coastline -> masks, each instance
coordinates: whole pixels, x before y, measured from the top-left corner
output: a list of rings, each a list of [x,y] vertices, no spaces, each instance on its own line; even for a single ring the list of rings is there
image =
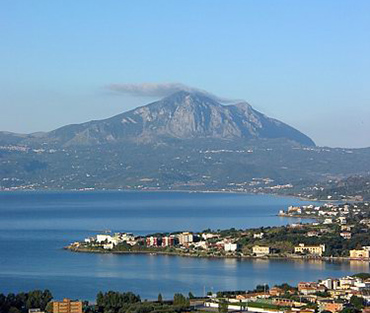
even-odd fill
[[[332,200],[322,199],[324,200],[307,198],[300,196],[288,194],[272,193],[257,192],[245,191],[209,190],[195,190],[179,189],[157,190],[143,189],[139,190],[135,189],[74,189],[22,189],[6,190],[0,189],[0,194],[10,193],[38,193],[42,192],[47,193],[59,193],[63,192],[70,193],[86,193],[115,192],[120,193],[133,192],[138,193],[142,192],[149,193],[183,193],[188,194],[193,193],[208,194],[227,194],[250,195],[260,195],[271,196],[275,197],[282,198],[286,197],[301,200],[299,201],[316,202],[329,202],[334,203],[346,201],[352,201],[350,200]]]
[[[370,262],[370,258],[366,259],[358,259],[347,257],[333,257],[313,256],[305,255],[307,256],[295,255],[282,256],[280,255],[258,256],[249,256],[225,255],[221,256],[217,255],[198,255],[187,253],[183,253],[160,251],[147,251],[143,250],[139,251],[116,251],[95,249],[73,248],[67,246],[62,249],[72,252],[79,253],[106,254],[120,255],[135,255],[139,254],[156,256],[157,255],[161,255],[177,257],[195,258],[212,259],[224,259],[247,260],[262,260],[267,261],[271,260],[300,261],[311,261],[334,262],[340,263],[343,262],[361,262],[368,263]]]

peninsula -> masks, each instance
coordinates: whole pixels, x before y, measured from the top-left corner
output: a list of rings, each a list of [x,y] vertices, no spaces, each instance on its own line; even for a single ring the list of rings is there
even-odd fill
[[[182,231],[169,233],[156,233],[143,236],[123,232],[99,234],[73,243],[65,248],[71,251],[78,252],[105,253],[148,253],[198,257],[269,258],[313,258],[325,260],[346,260],[350,259],[365,260],[370,260],[370,210],[368,202],[349,204],[326,204],[319,206],[289,207],[287,211],[280,211],[279,215],[291,217],[309,217],[317,220],[312,223],[295,223],[285,226],[256,228],[252,229],[232,229],[214,231],[209,229],[199,232]]]

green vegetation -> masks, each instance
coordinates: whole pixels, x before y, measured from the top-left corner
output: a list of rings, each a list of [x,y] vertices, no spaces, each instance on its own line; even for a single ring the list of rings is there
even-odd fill
[[[354,307],[349,307],[345,308],[341,311],[339,312],[342,313],[359,313],[360,311]]]
[[[119,145],[104,144],[91,147],[81,145],[77,147],[52,147],[52,151],[34,152],[32,147],[25,151],[12,150],[6,147],[0,151],[0,156],[6,166],[0,168],[1,175],[10,179],[0,181],[0,188],[56,189],[78,189],[83,188],[141,190],[149,189],[156,190],[227,190],[231,191],[276,193],[308,196],[314,192],[310,190],[302,194],[305,187],[313,186],[321,180],[323,175],[332,177],[347,176],[368,171],[370,167],[370,149],[356,149],[353,154],[345,153],[345,149],[317,148],[308,149],[279,140],[255,142],[200,139],[179,142],[175,140],[164,144],[145,144],[139,145],[129,142]],[[270,189],[270,187],[292,183],[293,187],[277,189]],[[262,181],[255,181],[259,177],[267,177],[274,181],[267,184]]]
[[[130,292],[122,293],[111,291],[105,293],[99,292],[96,301],[96,307],[91,307],[89,310],[90,313],[149,313],[153,312],[158,313],[173,313],[171,312],[179,313],[184,311],[188,311],[190,305],[189,300],[181,294],[174,294],[174,301],[163,301],[161,293],[158,296],[158,302],[141,301],[140,297]]]
[[[350,304],[354,306],[353,307],[357,309],[357,310],[361,310],[364,307],[365,303],[364,299],[362,297],[352,296],[350,299]]]
[[[185,298],[185,296],[179,293],[177,293],[174,295],[173,304],[175,306],[184,307],[189,307],[190,303],[189,304],[189,299]]]
[[[369,201],[370,197],[370,175],[366,175],[364,176],[352,176],[345,179],[339,180],[331,180],[325,183],[318,184],[312,193],[312,196],[321,199],[328,199],[329,196],[332,199],[340,199],[352,197],[359,197]]]
[[[362,279],[365,280],[370,278],[370,273],[360,273],[353,275],[353,277],[357,277]]]
[[[218,298],[231,297],[235,296],[239,294],[242,294],[246,291],[242,290],[238,290],[236,291],[218,291],[216,295],[217,295]],[[208,294],[210,295],[213,293]]]
[[[370,206],[363,202],[354,204],[345,205],[349,211],[346,215],[346,224],[342,225],[335,217],[332,224],[321,224],[317,223],[307,224],[301,224],[273,227],[262,227],[254,229],[230,229],[213,231],[208,229],[202,234],[210,234],[214,236],[204,241],[200,233],[193,233],[194,242],[187,246],[182,246],[177,243],[173,246],[167,247],[158,246],[147,246],[145,237],[136,237],[135,244],[130,245],[125,242],[119,243],[111,249],[104,249],[102,244],[82,242],[78,245],[68,247],[73,251],[86,251],[108,253],[112,252],[121,253],[159,253],[181,255],[197,257],[254,257],[253,246],[266,246],[270,248],[268,257],[291,257],[294,252],[294,248],[301,244],[308,246],[326,245],[322,257],[335,257],[348,258],[351,250],[360,249],[364,246],[370,246]],[[237,244],[236,251],[226,252],[224,248],[224,242],[232,242]],[[171,235],[175,237],[176,233],[159,233],[152,236],[160,238]],[[313,257],[307,252],[301,252],[301,257]],[[349,239],[343,237],[343,231],[350,235]],[[196,243],[202,240],[202,247],[196,247]],[[325,212],[325,206],[315,211]],[[260,286],[261,290],[266,290],[264,286]]]
[[[269,291],[269,285],[265,284],[263,285],[257,285],[254,291],[252,292],[265,292]]]
[[[297,287],[294,287],[290,285],[288,283],[284,283],[280,285],[277,285],[273,286],[281,289],[286,292],[297,291]]]
[[[10,293],[8,295],[0,294],[0,312],[24,313],[28,312],[28,309],[35,308],[40,308],[41,310],[45,310],[48,304],[52,300],[53,296],[49,290],[40,291],[42,290],[34,290],[36,291],[31,291],[27,293],[20,293],[16,294]]]
[[[140,302],[140,297],[130,292],[122,293],[111,291],[105,293],[99,292],[97,295],[96,302],[99,312],[105,312],[118,313],[122,308],[126,309],[132,304]]]

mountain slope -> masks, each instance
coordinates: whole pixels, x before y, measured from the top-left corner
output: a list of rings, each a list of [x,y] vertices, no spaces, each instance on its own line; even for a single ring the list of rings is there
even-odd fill
[[[19,134],[0,132],[0,190],[45,189],[84,189],[185,190],[230,190],[235,191],[300,193],[302,188],[330,180],[340,180],[349,176],[370,175],[370,149],[336,149],[315,147],[312,140],[297,130],[277,120],[268,117],[253,109],[249,104],[242,102],[231,105],[223,105],[213,98],[201,93],[178,92],[166,98],[107,119],[66,126],[47,133]]]
[[[129,140],[138,143],[142,142],[149,143],[172,138],[179,139],[190,139],[203,138],[228,140],[239,139],[270,139],[283,138],[303,145],[314,146],[314,142],[308,137],[297,130],[277,120],[268,117],[253,109],[248,103],[244,102],[231,105],[223,105],[207,95],[197,92],[180,91],[161,100],[112,117],[104,120],[92,121],[85,123],[65,126],[45,134],[36,136],[28,135],[26,140],[30,143],[51,143],[64,146],[87,145],[110,143],[116,143]]]

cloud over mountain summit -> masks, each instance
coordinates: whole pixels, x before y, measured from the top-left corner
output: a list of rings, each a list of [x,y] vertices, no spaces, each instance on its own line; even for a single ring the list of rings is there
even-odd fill
[[[225,98],[217,96],[202,89],[193,87],[180,83],[114,83],[106,86],[108,90],[136,97],[141,97],[162,98],[170,95],[180,91],[195,92],[199,92],[206,95],[211,98],[217,101],[225,103],[229,103],[234,102],[239,100]]]

